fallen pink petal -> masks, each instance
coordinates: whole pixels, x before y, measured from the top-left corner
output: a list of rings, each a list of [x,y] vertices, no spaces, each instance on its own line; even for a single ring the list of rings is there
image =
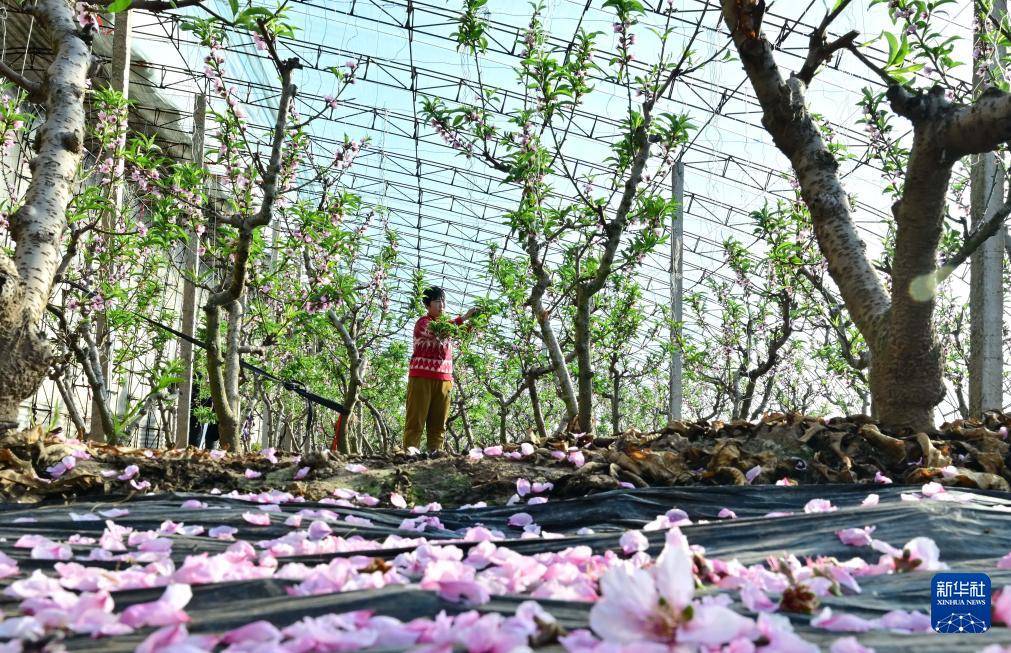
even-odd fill
[[[129,483],[132,488],[136,490],[141,491],[146,490],[151,488],[151,483],[147,480],[143,480],[139,481],[135,479],[130,479]]]
[[[246,512],[242,514],[242,518],[249,523],[258,526],[269,526],[271,522],[270,515],[262,512]]]
[[[804,513],[834,512],[838,508],[832,505],[830,501],[825,499],[817,498],[810,501],[804,505]]]
[[[872,539],[872,534],[875,529],[874,525],[869,527],[859,528],[844,529],[836,533],[841,542],[849,546],[870,546]]]
[[[508,523],[511,526],[520,527],[524,527],[532,523],[533,523],[533,517],[527,513],[517,513],[509,518]]]
[[[120,617],[121,622],[132,628],[139,628],[149,626],[168,626],[188,622],[190,618],[183,609],[193,597],[191,586],[183,584],[174,584],[168,586],[161,597],[157,601],[129,606]]]

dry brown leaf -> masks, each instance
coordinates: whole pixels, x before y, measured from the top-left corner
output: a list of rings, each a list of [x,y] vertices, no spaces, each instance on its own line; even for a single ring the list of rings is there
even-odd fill
[[[872,447],[883,455],[886,466],[891,466],[905,460],[906,456],[905,443],[901,440],[895,438],[884,434],[874,424],[866,424],[860,428],[859,432]]]
[[[921,432],[916,434],[915,438],[921,449],[922,465],[928,467],[944,467],[951,464],[951,459],[943,454],[935,447],[926,433]]]

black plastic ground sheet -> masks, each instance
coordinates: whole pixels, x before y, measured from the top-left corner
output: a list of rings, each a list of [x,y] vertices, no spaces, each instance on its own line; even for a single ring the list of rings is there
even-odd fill
[[[21,576],[0,581],[1,587],[37,569],[51,574],[56,560],[31,560],[27,549],[13,546],[24,534],[38,534],[60,543],[76,535],[97,537],[104,531],[106,518],[82,521],[82,514],[125,508],[130,512],[112,520],[137,531],[158,529],[165,520],[206,527],[229,526],[236,529],[234,537],[254,544],[291,533],[284,520],[303,509],[323,509],[370,520],[370,527],[331,522],[332,534],[380,541],[392,534],[436,540],[458,539],[463,529],[479,525],[504,532],[509,540],[496,543],[526,555],[587,545],[596,553],[620,549],[619,538],[627,529],[638,529],[673,509],[684,511],[693,524],[680,527],[691,544],[704,546],[706,558],[755,564],[777,555],[792,554],[801,559],[828,555],[843,560],[858,556],[873,564],[881,554],[868,547],[845,546],[836,534],[841,529],[875,526],[873,537],[899,548],[918,535],[932,538],[940,550],[940,560],[955,570],[989,573],[995,590],[1011,583],[1011,571],[998,570],[997,561],[1011,551],[1011,494],[947,488],[945,500],[921,497],[919,486],[750,486],[662,488],[613,491],[575,499],[538,504],[434,512],[445,528],[416,533],[397,529],[403,519],[417,516],[406,510],[354,508],[304,502],[282,504],[267,527],[249,524],[242,515],[259,507],[247,501],[214,495],[164,494],[116,500],[55,505],[0,505],[0,550],[20,563]],[[306,617],[364,609],[404,620],[472,609],[411,585],[301,597],[287,593],[294,581],[270,578],[192,586],[193,597],[187,607],[189,633],[221,633],[262,618],[281,628]],[[821,605],[836,611],[872,619],[893,610],[930,612],[930,572],[913,572],[858,578],[862,593],[822,598]],[[855,634],[862,644],[880,653],[921,651],[940,652],[978,651],[990,644],[1011,645],[1011,628],[996,626],[985,634],[906,634],[877,630]],[[178,569],[189,555],[222,552],[234,543],[207,536],[165,535],[173,541],[171,558]],[[147,628],[129,635],[99,639],[77,636],[63,640],[68,650],[131,651],[155,629]],[[538,600],[566,629],[587,628],[590,603]],[[847,634],[810,627],[808,614],[788,614],[798,634],[827,651],[831,642]],[[339,556],[362,555],[389,561],[407,548],[278,558],[279,566],[289,562],[320,564]],[[509,518],[524,511],[545,531],[561,537],[519,539],[521,529],[509,525]],[[113,592],[117,610],[159,598],[162,588]],[[518,605],[529,597],[495,596],[477,610],[512,615]],[[837,511],[805,513],[804,506],[814,499],[829,499]],[[646,532],[654,557],[663,548],[665,529]],[[18,601],[0,594],[0,605],[8,617],[17,613]],[[83,564],[121,570],[126,563],[79,560]],[[180,505],[190,498],[207,503],[206,509],[183,509]],[[94,546],[72,545],[74,556],[86,557]],[[861,505],[871,492],[879,496],[877,505]],[[717,518],[723,508],[735,512],[737,519]],[[546,651],[563,651],[558,643],[542,648]],[[465,551],[476,543],[456,542]],[[733,608],[754,617],[738,602]],[[767,513],[793,513],[769,517]]]

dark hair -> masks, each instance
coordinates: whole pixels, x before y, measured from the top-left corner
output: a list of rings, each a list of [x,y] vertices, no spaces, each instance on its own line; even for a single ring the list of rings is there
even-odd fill
[[[427,307],[431,301],[438,300],[444,300],[444,292],[441,288],[433,286],[428,288],[423,292],[422,297],[423,304]]]

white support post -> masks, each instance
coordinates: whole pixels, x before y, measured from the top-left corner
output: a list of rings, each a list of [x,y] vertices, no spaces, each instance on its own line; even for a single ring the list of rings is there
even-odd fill
[[[672,222],[672,235],[670,243],[670,300],[672,321],[670,327],[670,341],[673,348],[673,354],[670,368],[669,389],[668,422],[681,419],[683,395],[682,379],[683,367],[683,354],[680,344],[681,323],[683,319],[682,305],[683,285],[683,241],[684,167],[682,162],[678,161],[672,173],[672,184],[673,198],[678,203]]]
[[[1002,232],[985,241],[971,257],[970,282],[970,322],[969,409],[972,416],[980,417],[985,410],[1000,409],[1003,405],[1002,325],[1004,293],[1002,284],[1004,247]],[[1004,177],[994,152],[972,157],[970,174],[971,192],[971,228],[975,228],[1003,205],[1004,191]],[[973,84],[977,94],[989,85],[988,72],[981,61],[973,61]],[[999,22],[1006,14],[1006,0],[995,0],[990,14]],[[998,45],[998,51],[990,53],[990,62],[1003,58],[1003,47]]]

